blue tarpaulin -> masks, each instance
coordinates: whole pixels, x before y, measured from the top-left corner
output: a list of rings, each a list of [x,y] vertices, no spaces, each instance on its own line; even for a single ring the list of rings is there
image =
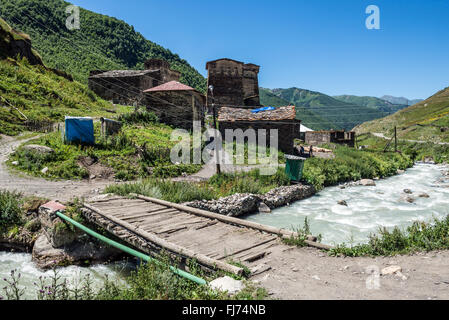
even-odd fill
[[[67,142],[72,142],[86,144],[95,144],[93,119],[89,117],[65,117],[65,137]]]
[[[257,113],[261,112],[268,111],[276,110],[276,108],[270,106],[268,107],[264,107],[252,110],[251,112],[253,113]]]

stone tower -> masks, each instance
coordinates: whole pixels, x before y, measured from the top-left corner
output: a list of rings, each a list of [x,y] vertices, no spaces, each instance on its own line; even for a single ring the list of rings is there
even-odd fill
[[[211,84],[214,88],[214,101],[217,106],[260,106],[258,75],[260,67],[254,64],[245,64],[242,62],[226,58],[208,62],[205,67],[208,71],[208,88]],[[209,91],[207,95],[211,95]]]

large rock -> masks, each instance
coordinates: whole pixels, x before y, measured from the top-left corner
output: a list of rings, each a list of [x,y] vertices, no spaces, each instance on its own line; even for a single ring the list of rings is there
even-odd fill
[[[363,179],[359,181],[358,184],[364,186],[376,186],[376,182],[375,184],[374,180],[370,179]]]
[[[384,275],[389,275],[394,274],[400,272],[402,272],[402,268],[400,266],[396,265],[393,265],[386,267],[381,270],[381,274]]]
[[[65,246],[74,242],[79,234],[64,221],[55,215],[55,211],[64,211],[66,207],[61,204],[53,201],[43,204],[39,209],[39,218],[45,235],[54,248],[60,248]]]
[[[228,276],[224,276],[226,277],[218,278],[210,282],[210,286],[212,289],[224,291],[231,295],[235,294],[241,291],[244,287],[243,282],[238,280],[236,280]]]
[[[287,205],[296,201],[312,196],[316,191],[313,186],[305,185],[301,185],[285,186],[274,189],[263,195],[247,194],[237,194],[227,197],[209,201],[204,200],[185,203],[185,205],[196,208],[221,214],[235,217],[250,213],[258,212],[259,208],[259,204],[263,203],[270,209],[272,209]]]
[[[22,147],[22,149],[28,151],[39,154],[51,154],[55,152],[52,148],[44,146],[39,145],[35,145],[31,144],[32,145],[26,145]]]
[[[292,203],[309,197],[316,193],[315,187],[309,185],[297,184],[299,185],[286,186],[280,187],[272,190],[265,194],[261,196],[262,201],[272,209],[287,205]]]
[[[54,248],[45,235],[41,235],[36,241],[33,248],[32,255],[33,260],[39,268],[48,269],[55,266],[80,265],[103,263],[115,260],[123,255],[119,250],[95,241],[76,241],[62,248]]]
[[[234,194],[234,195],[216,200],[207,201],[205,200],[186,203],[186,205],[192,207],[221,214],[229,216],[239,216],[248,213],[253,212],[257,210],[260,199],[257,195],[249,194]]]

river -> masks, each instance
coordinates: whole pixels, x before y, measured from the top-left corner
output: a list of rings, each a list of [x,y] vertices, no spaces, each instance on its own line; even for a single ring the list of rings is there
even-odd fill
[[[449,214],[449,180],[441,183],[443,167],[435,165],[417,164],[403,174],[377,181],[375,187],[352,186],[342,189],[338,186],[327,188],[310,198],[295,203],[290,206],[275,210],[270,214],[257,214],[246,217],[247,220],[273,226],[293,229],[303,224],[306,216],[309,220],[312,234],[322,234],[322,242],[327,244],[352,243],[360,243],[367,242],[370,233],[375,233],[379,227],[384,226],[391,229],[396,226],[403,228],[410,225],[414,221],[430,221],[433,217],[442,218]],[[2,289],[5,285],[3,278],[9,278],[11,270],[16,270],[21,273],[20,286],[26,289],[24,298],[33,300],[36,296],[36,289],[34,284],[40,276],[49,278],[54,272],[39,270],[32,261],[30,254],[0,252],[0,297],[4,295]],[[135,265],[122,262],[109,265],[99,265],[86,268],[71,266],[58,269],[62,277],[68,279],[72,285],[76,284],[82,277],[88,274],[97,287],[103,284],[106,274],[110,280],[123,281],[124,277]],[[400,199],[405,195],[403,190],[407,188],[413,191],[412,196],[417,199],[413,204]],[[431,198],[418,198],[418,194],[424,192],[429,194]],[[336,203],[340,200],[345,200],[349,206],[343,206]]]
[[[36,294],[37,288],[35,284],[39,281],[41,275],[49,284],[50,278],[54,274],[53,270],[44,271],[37,268],[32,261],[31,254],[23,253],[18,253],[0,252],[0,297],[6,298],[3,289],[6,285],[4,279],[11,279],[11,270],[16,270],[21,275],[19,285],[19,287],[25,289],[24,294],[21,298],[31,300],[36,298]],[[86,267],[70,266],[57,269],[58,275],[63,279],[67,279],[69,287],[73,288],[79,285],[88,274],[92,282],[93,287],[98,288],[103,285],[106,278],[115,282],[125,284],[124,279],[135,266],[133,263],[117,262],[117,263],[106,265],[97,265],[90,267]]]
[[[370,233],[376,233],[381,226],[391,229],[397,226],[404,229],[415,221],[432,221],[433,217],[438,218],[446,217],[449,213],[449,178],[442,175],[442,171],[447,171],[447,167],[428,164],[417,164],[412,168],[408,169],[405,173],[385,179],[376,181],[376,187],[352,186],[342,189],[338,186],[326,188],[312,197],[295,203],[290,206],[277,209],[270,214],[258,214],[249,216],[244,219],[272,226],[293,229],[303,225],[307,216],[311,228],[311,232],[315,235],[321,234],[323,243],[334,245],[344,243],[348,244],[367,243]],[[414,203],[409,203],[400,198],[406,196],[403,189],[410,189],[414,192],[410,196],[416,199]],[[428,194],[431,198],[419,198],[418,195],[423,192]],[[348,207],[337,204],[339,200],[346,200]]]

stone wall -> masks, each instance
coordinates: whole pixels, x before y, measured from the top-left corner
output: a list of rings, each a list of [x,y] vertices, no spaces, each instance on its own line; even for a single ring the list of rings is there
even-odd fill
[[[278,130],[278,149],[285,153],[290,154],[294,153],[294,139],[299,138],[300,122],[296,120],[283,120],[281,121],[269,121],[271,122],[263,121],[247,121],[243,122],[237,121],[220,121],[219,125],[219,129],[222,136],[223,140],[225,140],[226,134],[226,130],[229,129],[235,130],[236,129],[241,129],[244,131],[251,128],[256,130],[256,136],[259,129],[267,129],[266,144],[268,147],[270,143],[269,133],[270,134],[269,130]]]
[[[142,91],[153,86],[153,79],[147,76],[156,76],[156,74],[148,73],[147,75],[123,76],[118,75],[115,77],[110,76],[106,77],[102,77],[101,74],[95,76],[89,77],[88,84],[89,88],[102,98],[108,101],[112,101],[113,103],[127,105],[140,105],[143,97]]]
[[[204,122],[205,106],[205,97],[199,93],[190,91],[168,91],[166,92],[152,92],[151,94],[147,94],[145,98],[145,104],[148,110],[156,113],[160,121],[166,124],[171,125],[177,128],[182,128],[188,130],[193,130],[193,120],[200,120],[203,126]],[[192,95],[194,96],[195,102],[195,109],[192,108]]]
[[[244,101],[244,105],[251,106],[256,106],[260,105],[259,88],[258,75],[260,67],[256,65],[252,64],[244,64],[243,81]]]
[[[166,61],[159,59],[150,59],[145,62],[145,70],[117,70],[109,71],[95,70],[91,71],[88,81],[89,88],[102,98],[117,104],[132,105],[143,105],[144,99],[143,91],[160,85],[170,81],[179,81],[181,73],[170,69],[170,64]]]
[[[311,131],[305,133],[305,143],[311,145],[318,145],[326,143],[332,143],[348,145],[350,147],[354,147],[355,143],[355,132],[335,131]]]

